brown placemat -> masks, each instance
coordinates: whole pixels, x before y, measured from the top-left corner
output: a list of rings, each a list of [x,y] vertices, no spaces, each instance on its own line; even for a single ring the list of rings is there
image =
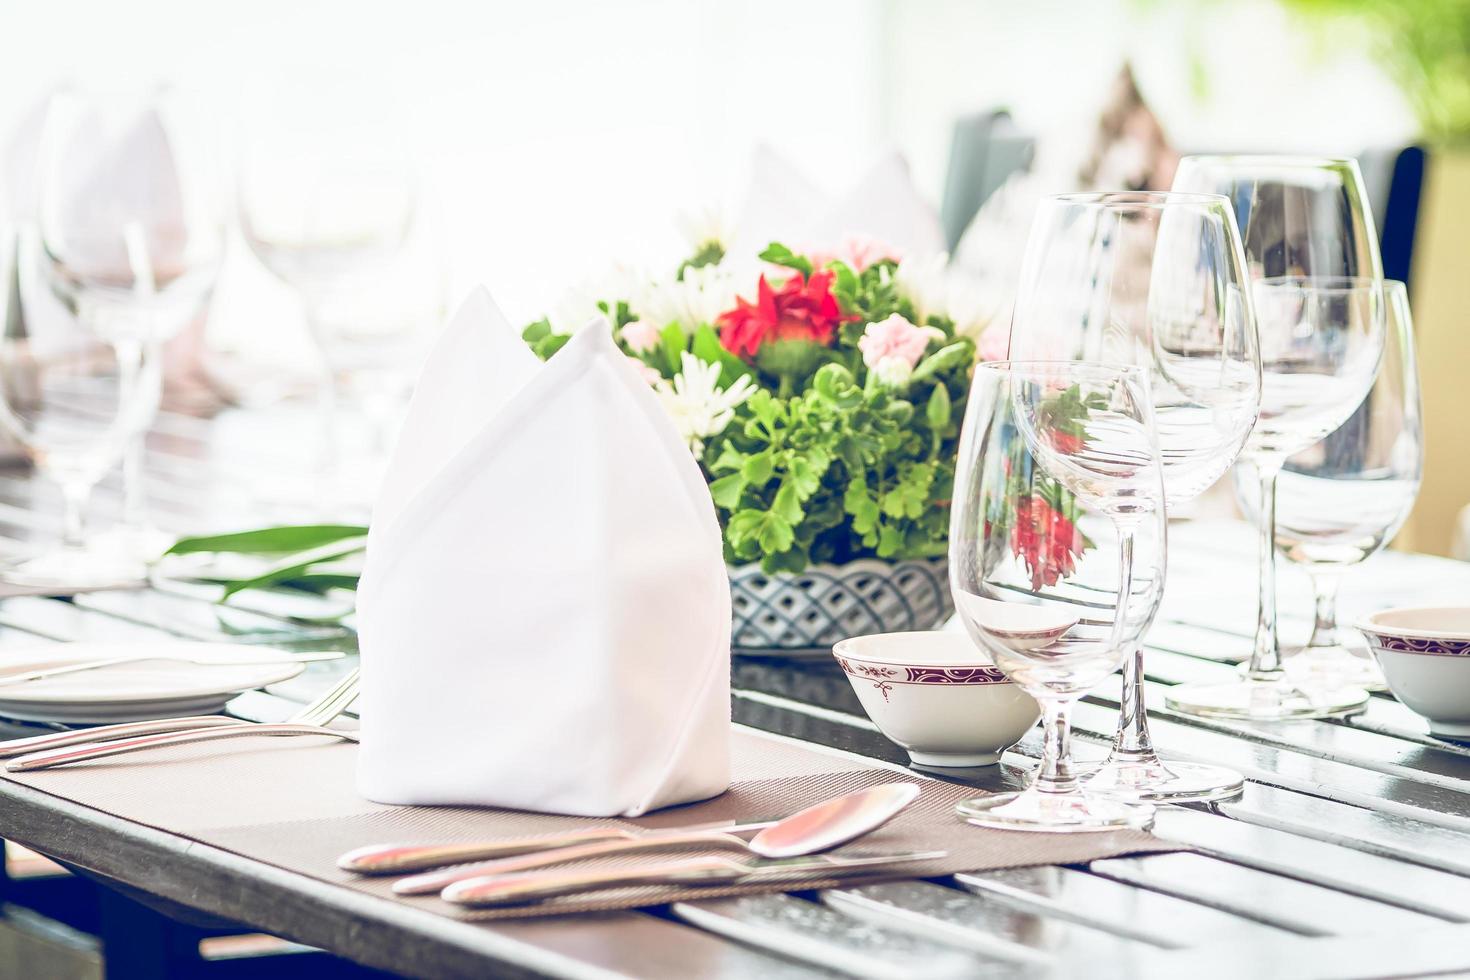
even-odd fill
[[[343,887],[466,921],[630,908],[712,897],[816,888],[896,877],[921,877],[1031,865],[1076,863],[1126,854],[1180,849],[1177,845],[1137,831],[1061,835],[987,830],[966,825],[954,815],[954,805],[978,791],[746,729],[732,730],[733,787],[720,797],[631,820],[571,817],[486,808],[387,806],[362,799],[353,788],[356,745],[301,737],[287,739],[264,737],[175,747],[58,770],[4,775],[8,779],[107,813]],[[752,820],[777,817],[841,793],[902,778],[920,783],[921,797],[888,825],[851,846],[864,851],[946,850],[946,858],[884,869],[881,873],[841,879],[814,877],[801,883],[629,888],[553,900],[523,908],[468,911],[449,906],[434,896],[403,898],[390,893],[392,878],[363,878],[336,869],[335,859],[346,850],[375,843],[510,838],[570,828],[612,825],[648,829],[729,819]],[[596,862],[610,866],[650,859],[646,853]]]

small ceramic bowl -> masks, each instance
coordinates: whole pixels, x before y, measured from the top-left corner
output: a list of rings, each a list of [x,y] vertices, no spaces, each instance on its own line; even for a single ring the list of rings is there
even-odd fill
[[[851,683],[867,714],[885,735],[905,749],[915,764],[936,767],[966,767],[995,764],[1004,750],[1017,742],[1040,716],[1037,702],[1012,683],[964,633],[932,631],[878,634],[846,639],[835,644],[834,656]]]
[[[1356,624],[1356,628],[1364,635],[1392,693],[1409,708],[1428,719],[1430,733],[1453,739],[1470,739],[1470,607],[1414,607],[1379,611]]]

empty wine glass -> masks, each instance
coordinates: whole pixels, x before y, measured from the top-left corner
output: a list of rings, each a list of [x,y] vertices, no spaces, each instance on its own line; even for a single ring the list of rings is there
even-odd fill
[[[403,128],[396,121],[391,94],[326,76],[286,77],[259,86],[252,93],[238,178],[239,215],[245,240],[264,266],[296,291],[322,362],[323,468],[331,476],[337,466],[338,420],[345,376],[361,365],[363,319],[334,312],[353,301],[358,287],[385,273],[400,256],[412,228],[416,207],[416,179]]]
[[[117,348],[59,309],[48,315],[7,317],[7,322],[24,323],[24,332],[8,332],[0,341],[0,422],[42,473],[60,487],[64,503],[62,547],[13,564],[0,577],[13,584],[68,591],[130,584],[142,580],[146,570],[141,562],[113,548],[102,548],[85,534],[84,520],[91,491],[107,470],[114,466],[154,405],[148,394],[157,384],[158,361],[145,351],[139,360],[123,360]],[[37,234],[30,228],[3,237],[3,267],[19,261],[21,292],[0,291],[0,302],[25,304],[26,296],[42,286],[39,265],[46,260]]]
[[[1205,715],[1267,719],[1322,716],[1360,708],[1369,696],[1362,688],[1314,689],[1310,696],[1287,682],[1281,669],[1275,603],[1273,520],[1275,478],[1285,459],[1338,427],[1358,406],[1372,382],[1383,347],[1382,269],[1376,232],[1358,164],[1352,160],[1279,156],[1195,156],[1182,159],[1174,180],[1174,190],[1225,194],[1234,206],[1252,275],[1273,284],[1254,293],[1264,375],[1261,418],[1244,453],[1260,473],[1262,507],[1258,617],[1247,680],[1236,684],[1175,687],[1166,694],[1166,703],[1178,711]]]
[[[1168,508],[1190,500],[1217,481],[1236,460],[1256,420],[1260,391],[1260,361],[1243,252],[1229,202],[1218,194],[1128,193],[1057,195],[1039,204],[1025,258],[1009,342],[1012,358],[1062,358],[1138,365],[1150,386]],[[1124,662],[1119,728],[1107,763],[1087,778],[1089,790],[1137,801],[1226,799],[1243,791],[1243,776],[1231,770],[1206,764],[1161,762],[1151,744],[1145,708],[1141,643]]]
[[[971,637],[1009,678],[1041,703],[1044,740],[1042,760],[1031,785],[1024,792],[981,797],[960,803],[958,813],[973,824],[1011,829],[1072,832],[1147,826],[1153,810],[1087,793],[1080,785],[1071,760],[1069,714],[1072,703],[1115,671],[1155,616],[1162,591],[1165,562],[1165,525],[1161,471],[1146,378],[1140,369],[1075,362],[990,362],[976,367],[961,442],[950,531],[950,577],[959,615]]]
[[[1381,672],[1365,650],[1356,654],[1339,635],[1337,623],[1337,592],[1343,574],[1381,549],[1397,533],[1412,509],[1420,486],[1424,455],[1419,390],[1412,322],[1406,286],[1401,282],[1385,281],[1386,339],[1382,365],[1367,398],[1345,423],[1316,444],[1290,457],[1283,466],[1276,488],[1275,539],[1277,555],[1303,567],[1311,578],[1315,600],[1314,625],[1308,645],[1283,656],[1283,666],[1291,680],[1302,686],[1385,688]],[[1243,511],[1253,520],[1259,520],[1259,485],[1254,468],[1245,463],[1234,471],[1235,490]]]
[[[145,430],[151,425],[160,400],[161,373],[142,371],[144,361],[159,362],[161,346],[204,312],[213,289],[223,254],[223,223],[212,155],[187,101],[165,86],[139,91],[59,90],[48,107],[38,168],[40,234],[45,260],[39,273],[77,321],[113,346],[125,381],[145,382],[153,387],[140,397],[140,425],[125,453],[123,526],[111,534],[113,546],[147,560],[158,556],[173,539],[150,525],[146,512],[142,470]]]
[[[1263,383],[1260,418],[1247,444],[1246,457],[1259,476],[1259,524],[1262,562],[1256,641],[1244,680],[1223,684],[1178,686],[1167,691],[1166,702],[1178,710],[1209,716],[1256,718],[1315,717],[1352,710],[1365,704],[1367,692],[1357,686],[1303,686],[1289,682],[1281,666],[1275,607],[1275,507],[1277,479],[1287,459],[1336,430],[1356,411],[1376,378],[1384,346],[1383,286],[1380,279],[1286,277],[1260,280],[1255,286],[1257,316],[1262,349]]]

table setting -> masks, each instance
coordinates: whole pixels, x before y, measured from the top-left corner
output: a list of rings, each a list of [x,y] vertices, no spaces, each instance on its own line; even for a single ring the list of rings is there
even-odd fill
[[[972,957],[954,963],[1081,963],[1059,945],[976,939],[979,903],[996,901],[1122,936],[1143,976],[1199,965],[1194,942],[1163,942],[1014,883],[1045,871],[1195,904],[1295,957],[1289,940],[1337,934],[1208,890],[1214,865],[1340,890],[1347,906],[1377,901],[1428,929],[1467,921],[1418,889],[1465,873],[1443,859],[1466,832],[1470,607],[1454,604],[1468,576],[1383,550],[1412,509],[1424,465],[1415,339],[1406,286],[1383,278],[1371,210],[1354,160],[1186,156],[1170,190],[1052,194],[1038,203],[1008,314],[947,256],[901,161],[884,161],[844,199],[811,197],[803,214],[756,206],[737,235],[696,242],[686,259],[516,326],[481,285],[439,330],[371,480],[336,457],[301,521],[139,506],[138,483],[169,453],[150,440],[178,414],[162,407],[164,345],[206,305],[224,217],[200,201],[165,99],[127,112],[80,100],[47,134],[37,220],[6,231],[10,313],[25,323],[0,341],[0,425],[63,497],[62,544],[48,552],[36,530],[0,578],[22,592],[0,601],[0,791],[22,815],[0,832],[26,842],[46,809],[97,814],[117,834],[315,895],[314,902],[487,954],[478,928],[657,920],[762,946],[738,910],[810,905]],[[332,435],[344,409],[345,342],[323,324],[348,278],[330,261],[297,261],[321,228],[292,226],[281,134],[266,134],[244,178],[240,217],[252,252],[298,291],[328,359],[322,403],[296,420]],[[413,213],[401,159],[393,152],[357,186],[386,181],[369,270],[393,256]],[[1213,487],[1228,490],[1248,524],[1180,517]],[[86,497],[99,485],[121,505],[117,533],[85,529]],[[60,859],[109,878],[126,872],[47,840]],[[820,966],[813,948],[770,940],[778,955]],[[783,166],[771,162],[757,183],[779,204]],[[1357,872],[1413,865],[1376,891]],[[1362,571],[1406,559],[1391,590]],[[1330,851],[1350,871],[1320,875],[1309,857]],[[1277,583],[1278,566],[1310,573],[1309,604],[1298,582]],[[288,935],[271,911],[227,911]],[[1366,829],[1337,831],[1321,815],[1350,812]],[[337,491],[359,491],[371,484],[370,517]],[[1274,834],[1310,842],[1297,857]]]

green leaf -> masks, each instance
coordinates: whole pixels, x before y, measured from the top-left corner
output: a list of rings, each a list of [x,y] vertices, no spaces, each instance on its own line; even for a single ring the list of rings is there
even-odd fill
[[[877,547],[877,553],[880,558],[892,557],[903,545],[903,534],[895,524],[885,523],[879,530],[879,535]]]
[[[720,387],[727,388],[742,376],[749,376],[753,374],[749,366],[737,356],[729,351],[720,343],[718,335],[710,324],[700,324],[694,334],[691,349],[693,354],[708,363],[721,365]]]
[[[738,470],[742,466],[746,456],[733,446],[727,443],[723,447],[718,457],[707,466],[711,472],[723,472],[729,470]]]
[[[787,482],[793,489],[798,498],[803,501],[815,494],[821,485],[821,471],[817,470],[810,459],[797,458],[793,460],[788,468]],[[810,456],[816,456],[815,452]]]
[[[796,489],[789,481],[785,481],[778,490],[773,500],[771,511],[789,526],[793,528],[801,523],[805,516],[800,504]]]
[[[762,260],[780,266],[793,269],[802,273],[806,277],[810,277],[813,271],[813,267],[810,260],[793,252],[786,246],[776,242],[772,242],[757,256]]]
[[[542,360],[548,360],[555,354],[571,339],[571,335],[551,333],[543,337],[532,346],[533,353]]]
[[[941,431],[949,425],[952,410],[951,401],[947,388],[943,383],[935,386],[926,407],[926,418],[932,430]]]
[[[862,402],[864,392],[856,383],[851,372],[841,364],[829,363],[818,369],[813,379],[812,387],[819,397],[838,409],[844,411],[854,408]]]
[[[940,372],[973,362],[974,356],[974,344],[966,339],[944,347],[923,359],[915,368],[909,379],[910,384],[922,381]]]
[[[737,506],[749,483],[746,477],[742,473],[736,472],[720,478],[710,483],[710,489],[714,502],[719,506],[729,510],[734,510]]]
[[[682,354],[686,349],[687,340],[682,327],[676,322],[672,322],[664,327],[659,336],[660,347],[668,367],[669,376],[677,375],[682,369]]]
[[[552,330],[548,319],[543,318],[530,324],[524,328],[522,335],[523,340],[529,344],[534,346],[538,341],[551,334]]]
[[[691,268],[699,268],[709,265],[718,264],[725,256],[725,249],[721,242],[712,239],[708,241],[701,243],[694,253],[682,263],[677,270],[676,279],[683,280],[685,271]]]
[[[222,600],[247,589],[270,587],[279,583],[300,577],[311,570],[313,566],[345,558],[362,553],[366,548],[365,542],[353,546],[331,545],[296,554],[284,559],[264,572],[251,578],[238,580],[226,584]]]
[[[740,472],[744,479],[750,483],[759,487],[770,481],[774,475],[775,463],[774,457],[770,451],[765,451],[748,456],[743,464]]]
[[[876,527],[880,514],[878,505],[864,479],[860,475],[850,482],[844,495],[844,509],[853,519],[853,529],[860,535],[867,535]]]
[[[357,525],[289,525],[269,527],[220,535],[180,538],[165,554],[215,553],[268,554],[282,554],[314,548],[351,538],[363,538],[368,532],[368,527]]]
[[[756,532],[756,539],[762,551],[768,556],[791,549],[794,539],[792,524],[774,512],[768,512],[762,515],[762,520]]]

